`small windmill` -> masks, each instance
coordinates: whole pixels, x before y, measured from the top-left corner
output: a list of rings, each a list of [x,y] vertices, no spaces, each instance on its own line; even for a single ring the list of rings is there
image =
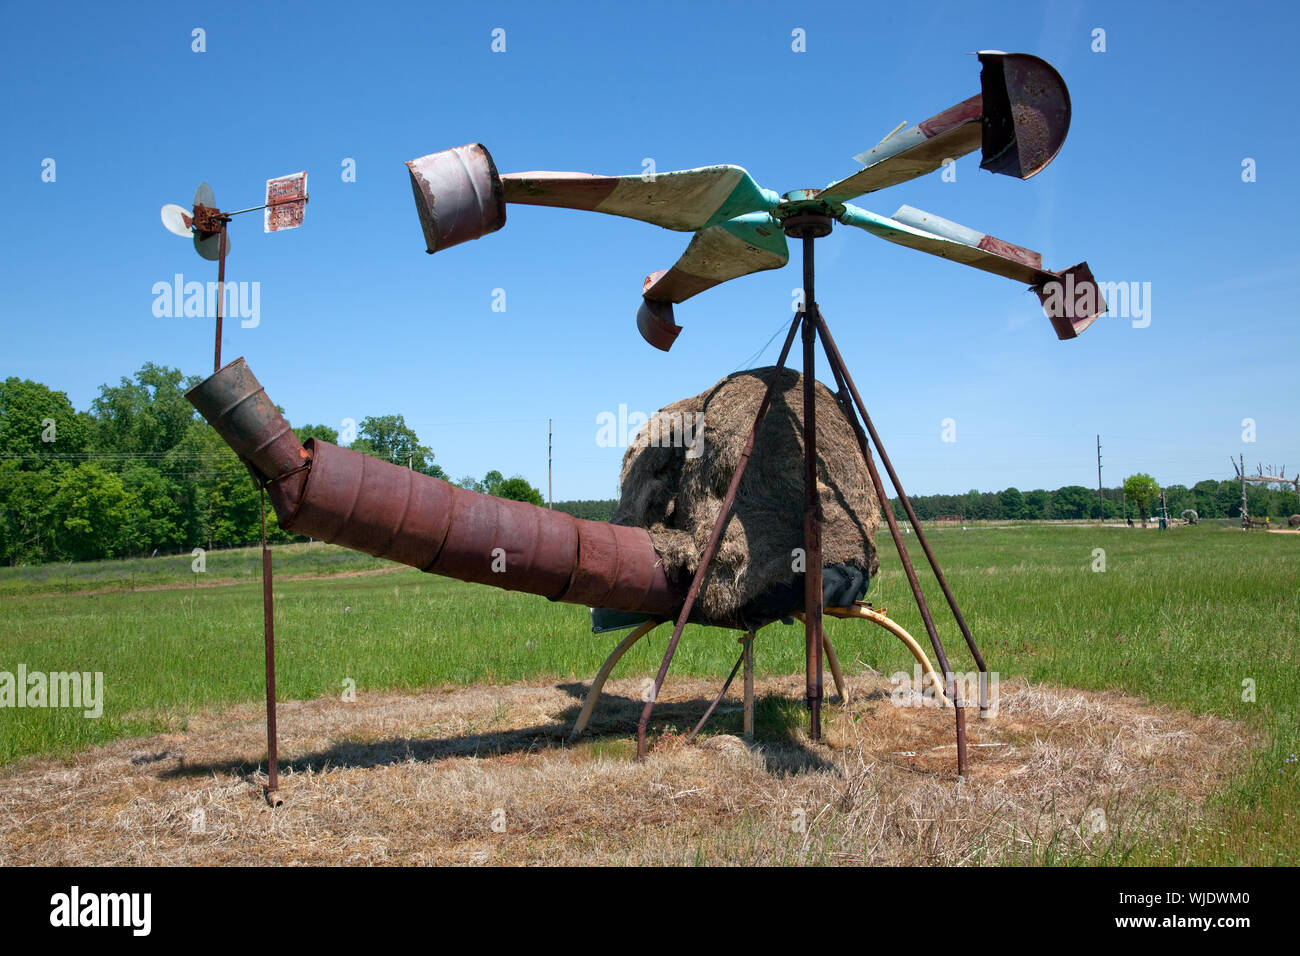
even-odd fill
[[[1041,254],[906,205],[887,218],[851,204],[849,200],[924,175],[978,148],[982,153],[981,169],[1026,180],[1043,170],[1059,152],[1069,127],[1071,108],[1067,87],[1053,66],[1032,55],[981,51],[981,92],[911,127],[898,127],[873,148],[854,157],[864,168],[821,189],[796,189],[782,195],[761,186],[740,166],[722,165],[664,173],[613,177],[567,172],[530,172],[500,175],[485,146],[474,144],[427,155],[407,163],[428,253],[433,253],[502,228],[508,203],[564,207],[631,218],[694,235],[673,267],[652,273],[644,280],[636,321],[642,337],[667,352],[680,334],[673,306],[725,281],[788,264],[787,237],[803,240],[803,303],[794,318],[751,433],[751,448],[798,330],[802,327],[804,402],[805,495],[804,516],[807,692],[813,740],[819,738],[822,662],[821,516],[817,487],[814,341],[819,337],[838,386],[840,402],[852,424],[914,596],[956,708],[959,775],[965,768],[965,714],[940,639],[866,440],[869,433],[980,672],[980,715],[986,715],[987,668],[817,305],[814,290],[814,243],[839,222],[901,245],[1024,283],[1038,295],[1059,339],[1075,338],[1108,309],[1086,261],[1058,272],[1044,269]],[[749,454],[742,455],[638,725],[638,753],[643,756],[648,719],[729,515]]]
[[[266,181],[265,204],[225,213],[216,206],[212,189],[206,181],[198,186],[190,211],[176,204],[164,204],[161,209],[162,223],[167,230],[179,236],[192,239],[196,252],[204,259],[218,262],[218,280],[214,361],[214,372],[221,367],[222,312],[224,299],[225,260],[231,249],[227,226],[233,216],[264,209],[264,232],[270,233],[298,227],[302,224],[308,199],[306,171]]]

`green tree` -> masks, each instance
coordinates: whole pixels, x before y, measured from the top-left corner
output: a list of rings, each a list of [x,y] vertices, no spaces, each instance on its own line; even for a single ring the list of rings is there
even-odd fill
[[[123,377],[118,386],[101,385],[99,396],[92,402],[93,442],[99,454],[148,458],[161,456],[181,441],[196,413],[184,394],[201,380],[197,376],[185,377],[180,370],[147,363],[134,376],[134,380]]]
[[[1051,499],[1052,517],[1062,519],[1079,519],[1089,517],[1093,505],[1095,501],[1095,492],[1082,486],[1074,485],[1061,487],[1053,493]]]
[[[129,527],[135,502],[118,475],[93,462],[84,462],[66,471],[57,480],[51,505],[56,545],[61,555],[74,560],[117,557],[129,553],[131,544]]]
[[[304,443],[311,438],[315,438],[336,445],[339,441],[339,434],[337,430],[325,425],[308,425],[293,429],[299,441]]]
[[[540,506],[544,504],[544,500],[539,490],[533,487],[521,476],[517,475],[503,481],[499,484],[495,493],[499,497],[529,503]]]
[[[365,454],[404,466],[408,465],[414,470],[446,481],[447,476],[441,467],[434,463],[434,454],[430,448],[419,443],[417,434],[407,426],[402,415],[398,414],[364,418],[360,426],[357,439],[350,447]]]
[[[0,383],[0,460],[14,461],[23,470],[39,470],[55,462],[77,457],[86,450],[88,426],[87,417],[76,412],[66,394],[33,381],[11,377]]]
[[[1010,487],[1000,492],[999,497],[1003,518],[1015,520],[1025,518],[1025,501],[1021,492],[1016,487]]]
[[[1160,490],[1159,486],[1151,476],[1144,473],[1137,473],[1125,479],[1123,485],[1124,495],[1127,500],[1133,502],[1139,511],[1143,528],[1147,526],[1148,506],[1152,501],[1158,499]]]

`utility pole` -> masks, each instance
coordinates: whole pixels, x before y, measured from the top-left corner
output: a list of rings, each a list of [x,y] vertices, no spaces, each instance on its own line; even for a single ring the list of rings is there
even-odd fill
[[[1099,511],[1099,518],[1104,524],[1104,500],[1102,486],[1102,467],[1100,437],[1098,433],[1097,438],[1097,455],[1098,477]]]
[[[553,450],[553,419],[548,419],[548,508],[553,508],[553,504],[552,493],[553,489],[552,474]]]

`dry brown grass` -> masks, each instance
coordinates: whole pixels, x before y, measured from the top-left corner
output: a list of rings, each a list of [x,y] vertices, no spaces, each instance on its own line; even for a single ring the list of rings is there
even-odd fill
[[[1206,796],[1226,779],[1249,741],[1240,725],[1148,706],[1131,698],[1004,681],[995,720],[970,720],[971,770],[965,783],[955,784],[951,711],[893,707],[884,681],[867,673],[851,680],[852,707],[829,707],[823,743],[809,743],[804,729],[767,725],[775,739],[754,747],[723,733],[690,745],[666,732],[644,765],[631,760],[640,678],[610,682],[587,739],[571,747],[563,741],[584,691],[580,685],[524,684],[363,695],[353,704],[330,698],[281,705],[282,805],[273,811],[262,798],[258,765],[264,753],[263,710],[254,704],[193,717],[185,731],[110,744],[65,761],[30,759],[0,771],[0,864],[586,864],[769,863],[962,864],[1057,856],[1113,862],[1137,838],[1177,839],[1196,823]],[[667,685],[655,717],[682,729],[694,724],[717,683],[682,679]],[[802,678],[760,680],[758,694],[799,698]]]

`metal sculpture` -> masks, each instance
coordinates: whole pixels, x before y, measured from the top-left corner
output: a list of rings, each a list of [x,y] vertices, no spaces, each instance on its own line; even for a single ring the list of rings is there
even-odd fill
[[[437,573],[585,605],[640,612],[650,619],[618,645],[597,676],[574,730],[582,732],[608,673],[625,650],[660,623],[675,619],[674,631],[638,725],[638,755],[644,756],[648,719],[735,501],[736,492],[797,332],[802,331],[805,471],[804,525],[807,691],[813,739],[819,738],[823,654],[844,694],[837,661],[821,627],[823,614],[872,621],[900,637],[930,676],[935,672],[914,639],[882,613],[861,604],[846,608],[822,608],[820,504],[816,484],[815,343],[820,340],[835,380],[838,401],[854,432],[944,679],[944,701],[955,705],[959,775],[966,771],[964,704],[868,444],[873,443],[980,672],[981,716],[987,712],[987,668],[814,297],[814,243],[838,221],[899,244],[1026,283],[1038,294],[1059,338],[1073,338],[1107,310],[1086,262],[1058,272],[1044,270],[1039,254],[906,206],[886,218],[855,206],[847,200],[933,171],[952,158],[982,149],[982,168],[1026,180],[1043,169],[1059,151],[1070,122],[1069,96],[1056,70],[1035,56],[982,51],[981,93],[910,128],[897,130],[858,158],[864,169],[826,187],[779,194],[758,186],[740,166],[718,166],[647,176],[610,177],[548,172],[500,175],[485,147],[474,144],[425,156],[407,163],[428,253],[436,252],[502,228],[506,203],[558,206],[620,215],[695,234],[675,266],[645,279],[636,323],[646,341],[666,352],[680,335],[672,306],[726,280],[787,264],[787,237],[803,240],[804,301],[793,321],[691,585],[684,595],[668,580],[645,530],[580,520],[547,509],[482,495],[316,439],[300,444],[241,359],[222,368],[188,396],[244,461],[271,498],[282,527]],[[752,631],[746,631],[741,659],[746,665],[747,704],[752,704]],[[273,721],[272,676],[268,640],[268,719]],[[505,549],[504,570],[491,568],[494,549]]]

